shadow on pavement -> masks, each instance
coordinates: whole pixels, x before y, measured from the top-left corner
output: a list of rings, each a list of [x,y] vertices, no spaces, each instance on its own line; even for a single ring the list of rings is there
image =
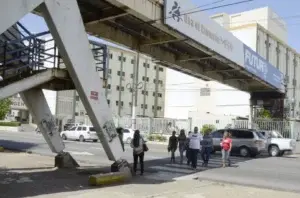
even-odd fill
[[[15,151],[26,151],[34,147],[37,147],[38,145],[39,144],[24,142],[9,140],[0,140],[0,146],[5,147],[3,148]]]
[[[1,168],[0,166],[0,187],[1,197],[10,198],[15,198],[50,194],[77,191],[88,189],[94,189],[100,187],[92,187],[88,186],[88,176],[92,174],[103,173],[110,171],[110,167],[82,167],[79,169],[74,170],[70,169],[59,170],[55,168],[49,167],[19,168],[9,169]],[[138,184],[159,184],[173,181],[178,177],[185,176],[199,172],[205,171],[220,167],[221,163],[221,156],[217,154],[212,156],[211,161],[208,167],[201,167],[200,160],[198,162],[198,170],[194,172],[191,168],[185,164],[182,165],[178,164],[169,164],[169,158],[145,161],[145,176],[135,176],[130,183],[120,184],[118,185],[126,185],[131,183]],[[249,158],[243,158],[235,157],[232,160],[233,167],[237,167],[237,163],[253,159]]]

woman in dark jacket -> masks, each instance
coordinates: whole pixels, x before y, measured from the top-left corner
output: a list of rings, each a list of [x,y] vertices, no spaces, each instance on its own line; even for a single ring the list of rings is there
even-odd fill
[[[133,170],[135,174],[137,170],[137,166],[138,160],[138,158],[140,163],[141,169],[141,175],[143,175],[144,171],[144,146],[143,146],[145,143],[143,139],[140,134],[140,132],[139,130],[135,130],[134,136],[132,141],[131,142],[131,146],[133,149],[134,165]]]
[[[174,131],[173,130],[172,135],[169,139],[168,151],[170,152],[171,150],[171,163],[175,163],[175,153],[177,149],[178,145],[178,140],[176,136],[176,131]]]
[[[180,135],[178,137],[179,148],[180,156],[180,163],[182,164],[183,162],[184,154],[183,154],[186,149],[186,144],[187,138],[185,134],[185,132],[182,128],[182,130],[180,130]]]

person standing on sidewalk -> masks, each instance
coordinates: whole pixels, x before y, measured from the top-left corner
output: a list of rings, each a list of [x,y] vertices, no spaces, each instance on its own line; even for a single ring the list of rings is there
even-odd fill
[[[226,162],[228,162],[228,166],[232,165],[231,164],[230,159],[230,154],[232,147],[232,139],[230,138],[230,134],[226,131],[225,130],[224,135],[222,141],[220,144],[221,144],[222,152],[222,163],[223,161],[222,167],[225,168],[226,166]]]
[[[203,161],[202,166],[207,167],[210,157],[210,155],[212,151],[213,145],[213,140],[211,135],[209,131],[205,131],[204,133],[203,140],[201,142],[201,148],[202,146],[201,155]]]
[[[186,144],[187,138],[185,134],[185,132],[182,128],[180,131],[180,135],[178,137],[179,146],[180,158],[180,164],[184,163],[183,162],[184,154],[185,149],[186,151]]]
[[[186,155],[187,161],[187,165],[190,165],[191,160],[190,157],[189,140],[191,140],[189,138],[192,133],[193,132],[189,131],[186,141],[185,145],[186,149]]]
[[[136,174],[137,168],[138,159],[139,159],[141,170],[141,175],[143,175],[144,171],[144,145],[145,143],[143,139],[140,134],[140,132],[139,130],[135,130],[133,140],[132,140],[130,145],[133,150],[134,165],[133,168],[134,173]]]
[[[200,145],[201,140],[202,140],[201,136],[198,131],[198,127],[194,127],[194,131],[189,137],[189,142],[190,158],[192,163],[192,167],[195,171],[197,167],[198,154],[200,150],[201,146]]]
[[[177,149],[178,145],[178,140],[176,136],[176,131],[173,131],[172,134],[173,135],[169,138],[168,151],[171,152],[171,163],[175,163],[175,153]]]

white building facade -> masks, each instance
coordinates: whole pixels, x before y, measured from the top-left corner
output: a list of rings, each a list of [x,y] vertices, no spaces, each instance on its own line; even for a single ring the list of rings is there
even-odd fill
[[[217,14],[211,17],[213,19],[222,26],[227,29],[239,39],[279,69],[285,76],[286,82],[287,98],[283,103],[290,113],[288,117],[299,117],[300,112],[300,92],[298,90],[300,86],[300,80],[297,81],[297,73],[300,73],[300,69],[298,65],[299,61],[299,54],[287,44],[287,28],[285,22],[275,13],[268,7],[257,9],[230,15],[225,13]],[[249,115],[250,109],[250,94],[246,93],[216,82],[206,82],[202,80],[195,79],[184,74],[178,73],[174,74],[174,71],[167,70],[167,84],[174,84],[178,78],[183,82],[188,81],[196,88],[188,93],[178,91],[177,95],[167,89],[166,96],[165,117],[173,117],[188,118],[188,112],[197,111],[202,115],[207,112],[220,116],[223,115],[234,115],[243,117]],[[178,100],[183,94],[193,98],[188,104],[184,101]],[[203,88],[209,89],[210,93],[204,95],[200,93]],[[188,90],[190,85],[181,85],[181,90]],[[184,109],[180,107],[182,104],[189,107]],[[180,114],[173,113],[180,111]]]

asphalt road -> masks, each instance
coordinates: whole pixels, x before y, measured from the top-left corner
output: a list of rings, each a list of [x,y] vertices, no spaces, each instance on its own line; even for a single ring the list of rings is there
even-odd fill
[[[300,158],[298,153],[288,156],[273,158],[262,156],[254,159],[250,158],[243,158],[235,156],[231,157],[233,163],[233,167],[225,168],[220,168],[221,162],[219,154],[213,155],[207,168],[199,167],[196,173],[186,165],[174,164],[170,164],[168,154],[166,150],[166,145],[154,144],[148,143],[149,150],[146,154],[145,159],[146,172],[145,177],[155,180],[164,181],[188,179],[211,180],[260,187],[300,192]],[[35,153],[44,155],[55,156],[50,151],[42,136],[34,133],[10,132],[0,132],[0,145],[8,148],[15,149],[30,150]],[[85,142],[85,143],[65,141],[66,151],[70,152],[75,159],[79,162],[89,163],[93,165],[108,165],[112,164],[108,160],[100,143]],[[132,150],[126,144],[126,151],[123,157],[132,162]],[[199,164],[202,162],[199,159]]]

